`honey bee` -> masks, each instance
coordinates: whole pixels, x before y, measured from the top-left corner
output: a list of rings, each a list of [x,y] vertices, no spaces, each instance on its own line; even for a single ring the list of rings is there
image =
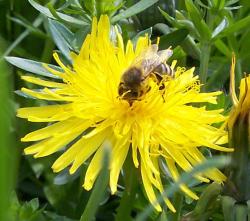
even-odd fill
[[[143,51],[138,57],[136,57],[134,61],[126,71],[122,74],[120,82],[118,89],[118,93],[121,98],[128,101],[131,106],[134,101],[139,99],[150,90],[150,88],[147,81],[150,77],[157,81],[160,90],[164,89],[164,85],[159,86],[165,75],[172,77],[174,77],[174,71],[169,65],[165,64],[169,57],[172,57],[173,51],[169,48],[165,50],[158,51],[158,45],[155,44],[150,46],[147,50]]]

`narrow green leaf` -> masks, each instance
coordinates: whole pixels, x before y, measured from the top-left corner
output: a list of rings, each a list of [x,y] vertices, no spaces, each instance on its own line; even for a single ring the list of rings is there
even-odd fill
[[[109,162],[110,148],[109,144],[104,144],[104,150],[103,165],[100,173],[98,176],[97,180],[93,189],[91,195],[84,211],[80,219],[80,221],[89,221],[94,220],[95,214],[104,196],[106,188],[107,188],[109,176]]]
[[[229,58],[231,58],[232,54],[232,49],[231,51],[228,47],[222,40],[218,39],[214,42],[214,44],[219,51],[223,54],[227,56]]]
[[[115,23],[122,19],[124,19],[130,17],[143,11],[147,8],[151,6],[160,0],[142,0],[138,2],[124,11],[123,11],[117,15],[112,18],[111,21],[113,23]]]
[[[188,33],[189,33],[187,29],[181,29],[174,31],[168,34],[161,36],[160,39],[159,47],[162,49],[165,49],[171,46],[174,48],[183,42],[186,37],[187,37]]]
[[[36,98],[30,95],[26,94],[20,90],[16,90],[15,93],[16,94],[19,96],[29,99],[34,99],[35,101]]]
[[[210,4],[206,5],[200,0],[196,0],[197,4],[198,4],[202,7],[203,7],[207,9],[211,9],[209,7],[209,5]]]
[[[92,27],[88,26],[85,26],[84,29],[81,29],[75,33],[73,42],[72,42],[74,49],[78,52],[79,52],[81,47],[82,47],[82,44],[87,35],[88,33],[89,35],[90,29]]]
[[[89,24],[81,20],[71,16],[58,12],[58,16],[60,16],[60,18],[69,23],[76,26],[84,26]],[[46,16],[50,18],[55,19],[55,18],[52,14],[49,9],[37,3],[36,1],[32,0],[28,0],[30,4],[40,12]]]
[[[228,25],[228,21],[225,17],[221,22],[215,29],[212,34],[212,38],[215,39],[219,33],[221,33]]]
[[[132,40],[133,43],[136,43],[139,37],[144,37],[142,36],[148,35],[150,38],[152,34],[152,27],[149,28],[144,30],[136,34],[137,35],[133,37]]]
[[[192,35],[196,38],[199,38],[200,36],[200,35],[197,30],[194,26],[193,22],[189,20],[185,19],[183,19],[179,20],[172,17],[167,13],[160,8],[159,9],[161,13],[168,22],[174,27],[180,29],[188,29],[191,35]],[[178,11],[175,13],[178,14]]]
[[[14,22],[24,27],[32,33],[38,36],[39,37],[43,38],[47,38],[47,35],[43,32],[30,23],[29,23],[21,18],[10,17],[9,19]]]
[[[49,19],[49,28],[52,35],[53,39],[55,43],[62,53],[67,59],[67,60],[71,61],[70,52],[73,50],[69,42],[73,42],[73,34],[64,26],[59,23],[59,22],[52,20]]]
[[[219,35],[220,38],[237,32],[245,28],[249,27],[250,23],[250,15],[238,21],[231,25],[230,25],[222,31]]]
[[[83,3],[86,10],[87,8],[87,10],[92,16],[96,16],[97,15],[96,2],[95,0],[87,0],[83,1]]]
[[[226,0],[225,6],[230,6],[240,1],[238,0],[228,0],[227,2]]]
[[[194,4],[192,0],[187,0],[185,1],[187,10],[191,18],[203,41],[204,40],[210,40],[211,36],[211,32],[205,21],[203,19],[200,12]]]
[[[166,12],[164,11],[159,7],[158,8],[160,12],[163,16],[172,26],[177,28],[181,27],[176,19],[171,16]]]
[[[200,55],[201,53],[200,49],[197,45],[193,38],[192,37],[188,35],[181,44],[181,46],[186,53],[188,55],[189,55],[195,59],[198,60],[200,59]]]
[[[192,0],[186,0],[185,2],[187,10],[188,11],[193,22],[199,24],[199,22],[203,19],[200,12],[194,4]]]
[[[225,4],[225,0],[220,0],[216,2],[218,3],[217,4],[216,8],[218,8],[218,10],[222,10],[224,8]]]
[[[153,28],[153,29],[158,31],[159,32],[163,34],[169,34],[171,31],[169,26],[163,23],[158,23],[154,25]]]
[[[5,57],[6,60],[13,65],[26,71],[43,76],[53,78],[59,78],[59,77],[50,73],[44,66],[44,65],[48,65],[51,68],[56,70],[57,71],[63,72],[63,71],[60,67],[53,65],[49,64],[45,64],[43,63],[30,60],[17,57]]]
[[[30,30],[25,30],[25,31],[21,33],[15,41],[9,46],[5,52],[4,52],[2,57],[8,56],[11,52],[14,49],[30,34]],[[32,24],[35,26],[33,27],[38,27],[42,24],[43,20],[44,19],[42,15],[39,15]]]

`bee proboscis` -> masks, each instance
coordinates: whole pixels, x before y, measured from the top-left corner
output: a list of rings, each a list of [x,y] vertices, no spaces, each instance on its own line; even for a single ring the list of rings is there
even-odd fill
[[[119,96],[123,99],[128,101],[130,105],[136,100],[137,100],[150,90],[150,88],[147,81],[150,77],[154,77],[158,84],[163,80],[164,74],[174,78],[174,71],[169,65],[165,64],[169,57],[172,57],[173,51],[169,48],[165,50],[158,51],[158,44],[153,44],[147,49],[141,53],[135,59],[127,70],[122,74],[120,82],[118,89]],[[163,89],[164,88],[158,88]]]

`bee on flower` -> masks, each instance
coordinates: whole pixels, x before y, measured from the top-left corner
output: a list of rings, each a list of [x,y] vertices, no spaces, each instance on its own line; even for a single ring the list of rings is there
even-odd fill
[[[73,174],[83,163],[90,159],[83,186],[87,190],[91,189],[100,171],[105,141],[110,142],[112,146],[110,164],[110,187],[112,195],[116,193],[119,175],[127,155],[131,153],[134,166],[140,171],[141,178],[147,197],[151,203],[155,203],[157,192],[163,192],[164,188],[159,165],[159,158],[163,159],[174,181],[178,179],[180,170],[189,171],[196,165],[206,160],[199,148],[203,146],[220,151],[231,151],[231,149],[220,146],[217,140],[226,135],[226,132],[213,126],[216,123],[225,121],[225,117],[221,114],[223,110],[206,110],[206,103],[216,103],[216,98],[222,92],[201,93],[198,76],[194,76],[194,68],[188,69],[176,67],[176,62],[167,65],[168,59],[172,54],[172,49],[159,50],[157,44],[152,44],[148,36],[140,37],[134,47],[131,41],[124,44],[122,36],[117,31],[117,41],[115,45],[110,39],[110,22],[108,16],[102,15],[99,21],[93,17],[91,33],[87,35],[79,54],[72,53],[72,67],[66,66],[55,52],[54,57],[63,72],[58,71],[47,66],[46,68],[54,75],[61,79],[60,83],[28,76],[23,76],[23,80],[42,86],[42,90],[38,91],[22,88],[23,92],[36,98],[59,103],[45,106],[19,108],[17,115],[33,122],[47,122],[51,124],[46,127],[32,132],[22,138],[22,142],[36,142],[25,148],[25,154],[32,154],[35,158],[48,156],[61,150],[66,146],[65,150],[52,166],[56,173],[70,166],[69,172]],[[202,182],[216,181],[222,183],[226,177],[218,170],[214,168],[194,177]],[[189,196],[195,200],[199,197],[184,184],[180,188]],[[167,198],[165,201],[170,210],[175,212],[175,208]],[[161,206],[157,203],[153,205],[157,211],[161,211]],[[195,103],[201,103],[198,107]]]

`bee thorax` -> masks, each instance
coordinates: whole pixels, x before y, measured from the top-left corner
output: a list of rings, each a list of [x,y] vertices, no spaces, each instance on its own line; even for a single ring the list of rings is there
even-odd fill
[[[142,80],[142,71],[139,69],[135,67],[133,67],[129,69],[125,72],[124,73],[122,77],[122,80],[126,86],[131,87],[135,87],[139,85],[140,85],[140,84]]]

